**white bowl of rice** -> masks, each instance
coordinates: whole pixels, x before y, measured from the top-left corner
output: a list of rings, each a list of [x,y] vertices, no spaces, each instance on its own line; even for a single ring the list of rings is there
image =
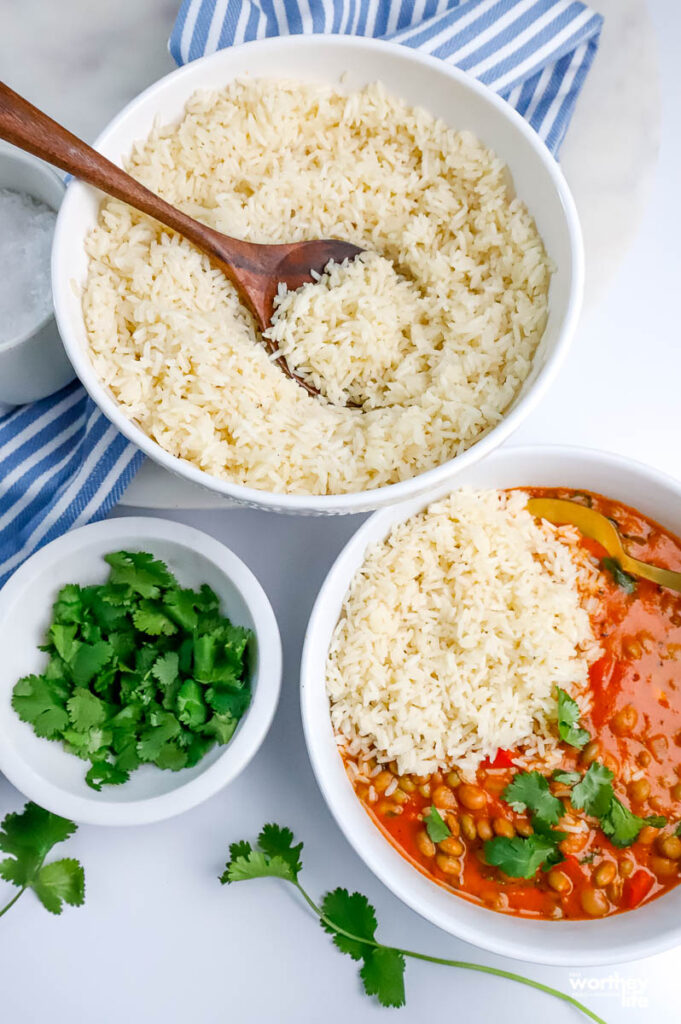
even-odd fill
[[[292,513],[358,513],[430,492],[498,446],[528,414],[557,373],[577,323],[583,284],[582,240],[575,207],[560,169],[535,132],[507,103],[459,70],[408,48],[360,37],[294,37],[253,42],[193,62],[156,83],[125,108],[100,136],[95,147],[174,204],[223,232],[263,243],[338,236],[361,246],[368,254],[349,266],[332,267],[318,283],[281,297],[272,333],[290,364],[322,388],[322,398],[312,398],[272,363],[232,285],[193,247],[148,218],[78,182],[71,183],[60,212],[53,250],[53,288],[57,320],[69,356],[86,389],[110,420],[160,466],[231,500]]]
[[[395,782],[361,799],[355,769],[366,765],[370,783],[389,766],[401,781],[405,772],[426,776],[453,751],[459,779],[501,748],[516,749],[515,762],[523,771],[540,762],[551,772],[555,750],[547,720],[555,706],[554,684],[571,687],[582,714],[588,699],[588,667],[600,656],[584,610],[593,611],[599,586],[576,538],[536,521],[525,508],[526,496],[516,488],[563,488],[599,493],[636,510],[681,535],[681,484],[649,468],[607,453],[566,447],[503,448],[457,477],[458,488],[377,512],[363,524],[338,557],[321,588],[308,625],[301,665],[301,708],[307,746],[315,776],[335,820],[366,865],[406,904],[451,934],[497,954],[534,962],[567,966],[626,961],[659,952],[681,941],[681,886],[628,912],[587,920],[531,918],[455,894],[399,849],[398,831],[390,838],[367,811],[366,800],[385,799]]]

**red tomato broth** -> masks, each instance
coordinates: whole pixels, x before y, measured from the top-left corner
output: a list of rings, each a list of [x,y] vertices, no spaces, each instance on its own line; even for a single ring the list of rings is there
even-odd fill
[[[635,594],[626,594],[607,572],[602,572],[598,612],[591,619],[604,653],[589,671],[593,707],[580,720],[599,749],[590,744],[581,751],[562,743],[562,769],[584,771],[590,760],[599,760],[616,773],[613,782],[616,795],[637,815],[663,814],[669,821],[664,829],[644,828],[635,843],[623,849],[613,846],[595,821],[569,805],[569,789],[551,782],[552,792],[562,798],[568,815],[589,825],[586,833],[571,832],[561,847],[566,859],[555,868],[569,879],[570,892],[557,892],[548,881],[552,873],[539,870],[531,880],[511,878],[484,862],[484,838],[465,836],[462,828],[465,816],[489,838],[502,818],[528,835],[529,817],[514,811],[499,795],[519,769],[512,764],[513,751],[499,751],[495,761],[483,763],[475,780],[485,794],[485,807],[467,810],[456,796],[457,786],[450,786],[454,808],[440,812],[464,848],[461,855],[448,860],[460,862],[457,875],[444,872],[437,862],[442,850],[426,856],[419,847],[425,833],[423,815],[433,802],[430,790],[444,783],[442,771],[427,778],[409,776],[408,792],[398,787],[391,798],[370,800],[371,786],[357,782],[354,787],[368,812],[394,846],[422,872],[457,895],[495,910],[525,917],[582,919],[597,915],[587,913],[581,899],[597,888],[608,900],[604,916],[629,910],[668,891],[681,881],[680,860],[661,856],[659,842],[672,834],[681,815],[681,595],[638,579]],[[582,499],[617,522],[630,554],[669,569],[681,570],[681,541],[659,525],[630,508],[596,494],[559,489],[526,488],[531,496]],[[592,876],[608,861],[616,868],[613,881],[596,887]],[[627,779],[632,772],[643,777],[650,787],[645,799],[636,799],[636,790]],[[598,561],[607,553],[596,543],[584,537],[580,541]],[[626,729],[618,728],[617,714],[624,711],[630,722]],[[555,827],[562,829],[567,817]]]

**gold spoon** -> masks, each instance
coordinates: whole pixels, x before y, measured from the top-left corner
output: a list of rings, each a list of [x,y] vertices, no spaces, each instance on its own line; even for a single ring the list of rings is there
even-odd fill
[[[619,532],[610,520],[602,514],[577,502],[563,499],[539,498],[531,498],[526,505],[529,512],[557,525],[571,524],[575,526],[586,536],[598,542],[619,565],[624,571],[681,593],[681,572],[664,569],[639,560],[627,554],[623,546]]]

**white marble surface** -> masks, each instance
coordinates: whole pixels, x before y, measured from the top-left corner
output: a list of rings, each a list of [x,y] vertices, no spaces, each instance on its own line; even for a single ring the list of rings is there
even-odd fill
[[[313,779],[304,747],[298,709],[298,665],[302,635],[316,589],[357,519],[303,520],[244,510],[169,513],[220,538],[248,562],[268,591],[282,628],[285,662],[282,702],[270,735],[248,771],[222,794],[177,820],[140,829],[82,828],[69,848],[87,866],[87,905],[53,919],[28,894],[0,923],[1,1020],[11,1024],[118,1024],[122,1019],[137,1024],[205,1024],[285,1022],[289,1024],[476,1019],[486,1024],[512,1016],[525,1024],[578,1024],[576,1011],[507,982],[423,964],[407,966],[408,1007],[400,1013],[377,1009],[360,994],[353,964],[340,956],[289,892],[270,880],[222,890],[216,880],[231,840],[253,834],[266,819],[290,824],[305,842],[305,878],[313,894],[340,883],[364,891],[377,906],[381,935],[427,952],[497,964],[569,991],[583,990],[585,1001],[611,1024],[639,1024],[678,1020],[681,991],[678,950],[629,965],[575,972],[518,964],[487,956],[437,930],[396,901],[368,871],[337,830]],[[674,0],[650,0],[662,78],[662,145],[648,205],[637,227],[633,213],[642,210],[655,142],[654,72],[642,5],[631,0],[608,0],[611,38],[593,77],[563,155],[575,185],[580,172],[590,183],[592,216],[602,218],[602,236],[618,239],[591,259],[590,275],[608,265],[602,289],[587,312],[561,377],[515,438],[519,441],[577,442],[613,449],[681,476],[679,393],[681,359],[675,298],[681,273],[678,168],[681,163],[681,70],[678,59],[681,9]],[[0,0],[0,75],[90,138],[127,98],[171,66],[164,46],[175,5],[165,0],[119,0],[114,6],[71,0]],[[630,39],[631,72],[611,81],[619,47]],[[20,795],[0,779],[0,815],[21,805]],[[630,139],[610,173],[592,155],[617,146]],[[597,120],[602,93],[593,87],[596,71],[612,96]]]

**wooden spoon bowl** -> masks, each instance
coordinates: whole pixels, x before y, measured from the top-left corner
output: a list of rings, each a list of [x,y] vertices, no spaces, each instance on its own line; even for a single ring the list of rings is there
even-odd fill
[[[231,280],[262,332],[270,325],[279,284],[283,283],[290,291],[314,280],[314,274],[321,274],[330,260],[339,263],[360,253],[362,248],[342,240],[317,240],[272,245],[252,243],[225,235],[192,218],[150,191],[124,171],[9,88],[0,81],[0,138],[41,158],[119,200],[150,216],[185,238],[208,256],[212,263]],[[311,395],[318,395],[320,391],[290,369],[284,357],[280,355],[274,360],[284,373],[298,383]],[[263,337],[263,341],[270,354],[276,354],[278,348],[271,340]]]

